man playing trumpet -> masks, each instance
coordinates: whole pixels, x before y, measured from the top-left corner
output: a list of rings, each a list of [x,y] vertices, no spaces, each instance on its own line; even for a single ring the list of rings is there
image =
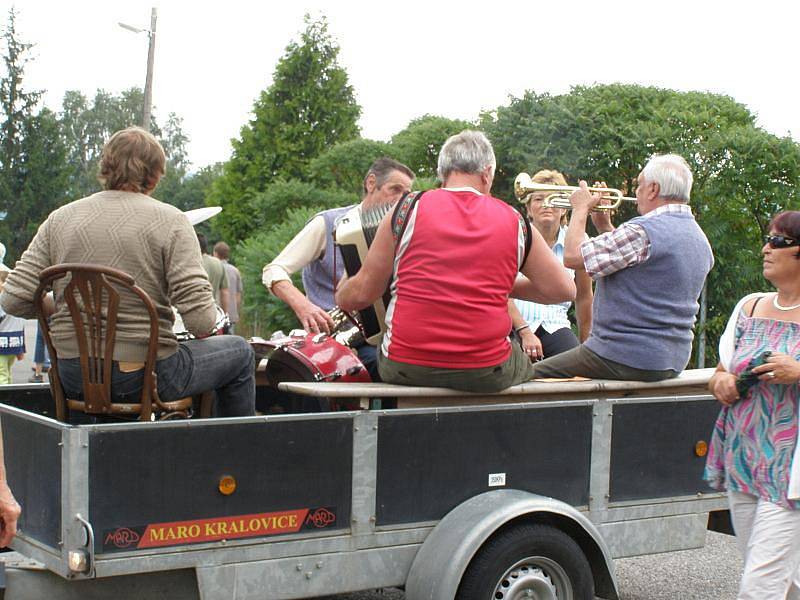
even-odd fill
[[[693,178],[687,163],[681,156],[674,155],[653,155],[639,175],[636,196],[639,216],[615,229],[607,211],[592,213],[592,219],[601,236],[585,240],[587,219],[592,209],[602,201],[600,196],[589,193],[585,181],[571,197],[572,213],[565,240],[564,265],[577,271],[584,270],[596,283],[593,307],[592,329],[588,340],[580,346],[536,364],[534,370],[536,378],[581,376],[594,378],[656,381],[675,377],[685,368],[691,352],[692,330],[698,308],[697,300],[713,263],[713,255],[707,238],[696,222],[688,205]]]

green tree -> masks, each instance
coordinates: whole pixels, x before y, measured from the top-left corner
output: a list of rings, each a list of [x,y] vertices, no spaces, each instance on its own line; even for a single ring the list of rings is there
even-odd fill
[[[168,190],[170,203],[185,211],[205,206],[205,199],[209,192],[213,183],[222,171],[222,163],[215,163],[185,176],[173,193]],[[154,193],[157,198],[162,199],[162,182]],[[216,231],[213,226],[214,221],[211,221],[211,230]]]
[[[16,10],[11,8],[8,14],[7,24],[2,37],[5,48],[2,57],[6,75],[0,82],[0,110],[2,114],[2,123],[0,129],[2,136],[2,167],[8,172],[12,172],[21,158],[22,130],[27,119],[32,116],[43,92],[39,90],[26,90],[23,86],[25,67],[31,59],[30,54],[33,44],[24,42],[18,38],[16,27]]]
[[[355,204],[360,200],[358,195],[341,190],[320,188],[308,183],[293,180],[289,181],[279,181],[271,185],[263,192],[252,197],[248,205],[251,223],[254,231],[260,231],[274,224],[283,222],[287,217],[290,210],[305,207],[317,207],[321,210]],[[301,229],[297,228],[296,233]]]
[[[561,170],[572,184],[579,179],[601,180],[632,195],[640,169],[652,153],[676,152],[687,158],[695,177],[691,204],[716,253],[717,262],[707,284],[708,315],[705,330],[699,330],[697,340],[707,337],[706,362],[713,365],[720,328],[737,298],[746,291],[763,288],[766,284],[760,277],[758,236],[773,213],[785,206],[797,206],[797,184],[800,179],[800,149],[790,138],[780,139],[756,127],[754,116],[743,106],[727,96],[695,92],[686,93],[631,85],[603,85],[573,88],[570,93],[558,96],[529,92],[493,112],[482,115],[482,127],[492,140],[499,163],[494,192],[510,201],[514,177],[520,172],[547,168]],[[618,222],[635,215],[634,206],[621,211]]]
[[[50,111],[34,112],[41,96],[41,91],[26,90],[23,85],[26,65],[30,62],[30,51],[33,45],[20,40],[16,30],[16,12],[12,8],[8,14],[8,21],[2,37],[4,45],[2,57],[5,73],[0,82],[0,146],[0,210],[3,216],[0,231],[11,261],[18,257],[27,245],[43,215],[63,201],[66,180],[63,168],[65,158],[56,120]]]
[[[8,248],[9,260],[15,260],[28,245],[39,225],[50,212],[68,200],[67,191],[69,173],[66,162],[66,148],[60,136],[60,128],[55,114],[45,108],[36,115],[26,118],[23,122],[20,132],[20,159],[15,168],[16,185],[11,205],[5,218],[2,222],[2,238]]]
[[[388,143],[360,138],[339,143],[312,160],[309,165],[310,179],[317,186],[323,188],[335,188],[359,195],[363,195],[363,181],[367,171],[372,163],[377,159],[384,156],[396,158],[394,150]]]
[[[189,141],[188,137],[183,130],[183,119],[174,113],[170,113],[160,137],[167,158],[166,173],[153,194],[164,201],[182,208],[178,203],[177,198],[186,182],[187,174],[191,165],[186,147]]]
[[[335,144],[358,137],[357,123],[361,110],[356,101],[345,70],[337,62],[339,49],[328,33],[325,18],[315,21],[306,15],[306,27],[298,42],[292,40],[276,67],[272,84],[260,96],[253,107],[253,119],[242,128],[240,138],[233,141],[233,157],[224,165],[224,174],[215,182],[207,203],[223,206],[224,210],[220,217],[221,227],[228,239],[244,239],[253,231],[246,211],[252,197],[266,189],[269,184],[279,179],[306,179],[310,161]]]
[[[142,89],[134,87],[115,95],[104,90],[97,90],[91,102],[79,91],[67,91],[63,99],[60,120],[64,139],[68,149],[68,161],[72,168],[70,179],[70,195],[76,199],[98,191],[101,187],[97,180],[98,167],[102,148],[111,135],[119,130],[139,124],[144,99]],[[163,201],[172,203],[172,198],[179,192],[190,165],[187,153],[188,138],[182,128],[182,119],[171,112],[162,131],[152,115],[151,131],[161,142],[167,156],[167,172],[154,195]]]
[[[441,116],[425,115],[411,121],[405,128],[392,137],[391,144],[399,160],[411,168],[419,178],[437,178],[438,153],[447,138],[466,129],[474,128],[474,125],[466,121],[449,119]]]

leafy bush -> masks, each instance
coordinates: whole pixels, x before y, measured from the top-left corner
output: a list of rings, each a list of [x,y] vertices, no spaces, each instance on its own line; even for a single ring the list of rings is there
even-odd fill
[[[334,188],[362,196],[363,180],[371,164],[377,159],[384,156],[397,159],[397,152],[388,143],[359,138],[334,145],[330,149],[311,161],[309,168],[312,180],[316,185],[326,188]]]

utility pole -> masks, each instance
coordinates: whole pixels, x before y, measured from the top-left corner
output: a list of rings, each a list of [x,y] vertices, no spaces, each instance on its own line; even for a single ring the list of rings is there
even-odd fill
[[[157,18],[157,10],[154,6],[151,10],[151,22],[149,30],[135,27],[126,23],[118,22],[119,26],[134,33],[147,33],[149,40],[146,79],[144,91],[144,96],[142,122],[142,126],[145,130],[150,131],[152,100],[152,85]]]
[[[148,33],[149,39],[146,79],[144,91],[144,97],[143,120],[142,126],[145,130],[150,131],[152,100],[152,90],[153,74],[154,56],[156,37],[157,10],[154,6],[151,10],[151,22],[150,29]]]

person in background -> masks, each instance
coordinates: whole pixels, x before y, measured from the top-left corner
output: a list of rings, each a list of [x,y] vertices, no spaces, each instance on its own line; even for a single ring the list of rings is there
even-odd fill
[[[196,232],[197,238],[201,250],[203,266],[206,271],[209,281],[211,284],[215,300],[225,313],[228,313],[228,293],[227,295],[228,282],[225,268],[220,260],[208,254],[208,244],[205,237],[202,233]]]
[[[40,329],[37,322],[37,327],[33,367],[33,374],[27,381],[31,383],[41,383],[45,380],[43,374],[49,371],[50,363],[49,354]]]
[[[747,295],[736,305],[720,344],[720,362],[708,385],[710,391],[722,405],[712,436],[704,475],[714,489],[727,490],[731,517],[744,565],[738,600],[779,600],[800,598],[800,455],[797,447],[800,388],[800,210],[778,213],[771,221],[763,249],[763,276],[778,290],[773,293]]]
[[[224,241],[220,241],[215,244],[213,251],[214,257],[221,261],[225,270],[228,284],[227,291],[227,304],[230,323],[229,334],[235,334],[235,326],[239,320],[243,291],[243,284],[240,272],[236,267],[229,262],[230,248]]]
[[[524,350],[534,361],[556,355],[579,345],[579,340],[573,332],[567,314],[571,302],[547,305],[511,298],[508,305],[514,329]],[[528,195],[524,200],[527,212],[532,224],[539,232],[562,264],[567,226],[567,209],[542,206],[543,202],[548,195],[545,191]],[[575,279],[577,289],[575,307],[580,343],[588,338],[591,327],[593,293],[591,279],[584,270],[567,270]],[[541,170],[531,178],[534,183],[566,186],[567,182],[561,172],[550,170]]]
[[[0,307],[0,384],[12,384],[12,367],[15,360],[23,360],[25,351],[25,334],[24,330],[25,320],[6,313]],[[10,270],[4,263],[6,250],[4,245],[0,242],[0,293],[4,286]]]

